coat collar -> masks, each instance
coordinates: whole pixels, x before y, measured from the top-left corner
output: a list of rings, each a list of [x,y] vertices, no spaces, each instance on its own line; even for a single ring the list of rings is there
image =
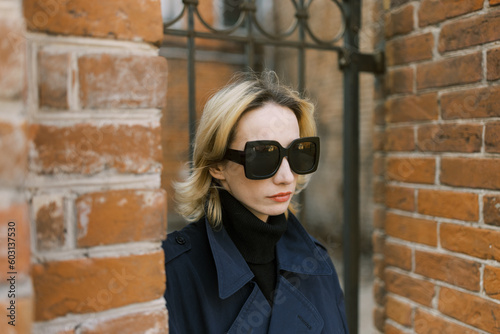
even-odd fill
[[[276,246],[278,269],[305,275],[331,275],[333,271],[328,259],[321,253],[318,247],[300,224],[296,218],[290,212],[288,222],[288,228]],[[221,299],[226,299],[240,289],[255,276],[250,269],[242,256],[223,227],[218,231],[213,230],[205,218],[206,231],[215,263],[218,281],[219,295]]]

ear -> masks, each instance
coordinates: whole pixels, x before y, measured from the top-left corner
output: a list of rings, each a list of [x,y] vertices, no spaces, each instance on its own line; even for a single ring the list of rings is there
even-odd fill
[[[210,167],[209,170],[210,174],[216,179],[220,181],[225,181],[224,168],[225,167],[221,164],[218,164],[214,167]]]

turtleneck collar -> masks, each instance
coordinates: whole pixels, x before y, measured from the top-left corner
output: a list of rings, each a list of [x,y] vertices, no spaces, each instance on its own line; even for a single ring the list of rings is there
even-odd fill
[[[287,221],[284,214],[276,216],[269,216],[268,221],[264,222],[258,218],[226,190],[219,190],[219,194],[222,206],[222,214],[223,224],[227,232],[247,263],[256,264],[265,264],[275,259],[275,248],[276,244],[287,229]]]

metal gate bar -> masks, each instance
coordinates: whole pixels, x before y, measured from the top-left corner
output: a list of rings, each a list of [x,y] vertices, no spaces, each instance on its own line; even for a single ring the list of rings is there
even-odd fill
[[[212,39],[245,44],[246,64],[251,70],[255,64],[255,45],[266,45],[296,48],[298,52],[298,91],[303,94],[305,87],[305,50],[312,49],[337,52],[339,64],[344,76],[343,169],[343,187],[344,191],[343,216],[344,289],[346,302],[346,311],[348,326],[351,334],[358,334],[358,306],[360,239],[359,230],[359,72],[383,73],[385,69],[383,53],[369,54],[360,53],[357,43],[361,20],[361,0],[332,0],[338,7],[341,13],[341,28],[335,37],[328,41],[317,38],[308,25],[309,15],[308,10],[313,0],[291,0],[296,10],[295,16],[297,20],[287,32],[280,34],[269,33],[260,24],[255,16],[257,7],[254,0],[244,0],[240,7],[241,13],[236,23],[229,28],[218,29],[208,24],[198,12],[198,0],[182,0],[184,5],[181,13],[169,22],[164,23],[164,34],[187,37],[189,132],[189,159],[192,161],[196,119],[195,62],[195,38]],[[169,28],[185,16],[187,10],[187,30]],[[210,32],[195,31],[195,17]],[[286,39],[298,30],[298,40]],[[335,44],[344,37],[344,47]],[[246,35],[241,35],[241,29],[246,31]],[[308,43],[307,37],[313,41]]]

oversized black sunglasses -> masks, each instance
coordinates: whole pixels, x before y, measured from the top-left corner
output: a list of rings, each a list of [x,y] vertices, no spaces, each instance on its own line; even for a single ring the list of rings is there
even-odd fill
[[[283,158],[287,157],[291,170],[297,174],[306,174],[314,172],[318,166],[320,147],[319,137],[305,137],[294,140],[287,148],[283,148],[278,141],[266,140],[250,141],[246,143],[244,151],[231,149],[227,149],[224,158],[244,166],[245,176],[249,179],[257,180],[270,178],[279,170]]]

